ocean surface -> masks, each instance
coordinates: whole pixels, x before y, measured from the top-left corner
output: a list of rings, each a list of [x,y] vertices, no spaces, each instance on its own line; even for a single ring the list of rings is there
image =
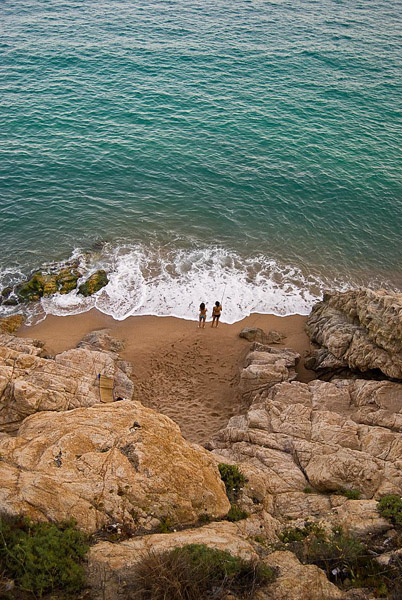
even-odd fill
[[[47,314],[70,314],[96,308],[121,320],[132,314],[154,314],[196,318],[200,301],[224,300],[223,321],[233,322],[252,312],[306,314],[325,289],[342,289],[362,285],[402,290],[402,159],[402,37],[400,0],[194,0],[1,0],[0,14],[0,287],[17,283],[36,269],[53,269],[76,256],[85,275],[105,267],[111,281],[98,295],[87,300],[74,293],[43,300],[40,306],[26,308],[34,320]],[[0,306],[2,315],[21,308]]]

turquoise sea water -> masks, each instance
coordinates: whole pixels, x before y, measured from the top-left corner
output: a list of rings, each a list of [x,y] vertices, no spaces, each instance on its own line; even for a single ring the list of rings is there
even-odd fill
[[[225,294],[225,319],[231,322],[251,312],[306,313],[323,288],[356,285],[382,285],[401,290],[402,163],[401,158],[402,105],[402,44],[399,0],[278,0],[274,1],[170,0],[2,0],[0,26],[0,285],[14,283],[34,269],[79,255],[85,273],[103,265],[109,271],[110,283],[95,299],[83,300],[75,294],[44,301],[41,311],[65,314],[86,310],[94,306],[121,319],[130,314],[171,314],[193,317],[199,303]]]

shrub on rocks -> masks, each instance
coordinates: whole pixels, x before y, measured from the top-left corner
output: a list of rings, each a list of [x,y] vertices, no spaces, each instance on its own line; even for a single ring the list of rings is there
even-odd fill
[[[356,500],[360,499],[361,493],[359,490],[340,488],[336,493],[339,495],[345,496],[347,499],[352,500]]]
[[[385,496],[381,498],[378,504],[378,510],[381,516],[389,520],[395,527],[402,528],[402,498],[396,495],[391,494]]]
[[[292,550],[303,564],[314,564],[323,570],[329,580],[343,589],[353,587],[362,587],[371,589],[377,597],[391,597],[396,585],[400,585],[400,574],[396,566],[391,563],[387,566],[379,564],[363,542],[353,535],[347,534],[340,527],[334,528],[331,534],[327,535],[324,529],[314,523],[308,523],[302,528],[290,528],[283,531],[281,538],[287,549]]]
[[[63,592],[75,596],[85,584],[85,576],[82,562],[88,549],[85,536],[82,532],[76,530],[73,522],[60,524],[50,523],[34,523],[25,518],[12,518],[0,517],[0,572],[3,578],[14,582],[15,591],[27,592],[37,599],[50,592]]]
[[[222,479],[225,484],[227,496],[232,504],[237,500],[242,487],[246,484],[246,479],[239,469],[236,465],[232,465],[221,463],[218,466],[219,471]]]
[[[212,598],[218,600],[231,592],[238,598],[252,599],[258,587],[271,583],[275,578],[276,574],[274,569],[263,564],[250,561],[246,561],[227,552],[210,548],[203,544],[192,544],[163,553],[157,553],[151,552],[145,555],[134,571],[125,588],[127,600],[188,600],[200,600],[204,598]]]
[[[231,504],[231,507],[226,517],[226,519],[230,522],[236,522],[243,519],[247,518],[249,515],[246,511],[242,510],[239,506],[235,504]]]

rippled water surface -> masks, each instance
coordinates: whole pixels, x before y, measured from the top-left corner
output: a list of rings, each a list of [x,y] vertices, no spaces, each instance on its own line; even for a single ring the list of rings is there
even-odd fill
[[[46,262],[65,261],[73,252],[92,251],[84,257],[87,270],[106,265],[112,281],[97,299],[85,302],[74,294],[44,302],[45,310],[62,314],[94,306],[119,318],[141,313],[192,315],[202,294],[228,296],[226,318],[230,322],[253,310],[281,313],[306,312],[325,286],[386,285],[402,290],[401,259],[402,192],[400,151],[402,74],[401,1],[391,0],[195,1],[67,0],[3,0],[1,4],[0,69],[0,264],[2,285],[14,281]]]

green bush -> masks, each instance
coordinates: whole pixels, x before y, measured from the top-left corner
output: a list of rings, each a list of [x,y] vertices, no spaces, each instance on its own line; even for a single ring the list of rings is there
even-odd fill
[[[361,497],[361,492],[358,490],[348,489],[344,488],[340,488],[337,493],[337,494],[342,495],[349,499],[353,500],[357,500]]]
[[[218,466],[219,471],[222,479],[225,484],[226,490],[227,495],[231,503],[235,503],[238,498],[241,488],[246,484],[246,479],[236,465],[232,465],[221,463]]]
[[[276,575],[274,570],[262,564],[244,560],[233,556],[229,552],[212,549],[202,544],[191,544],[162,554],[152,553],[146,554],[128,579],[125,590],[127,600],[199,600],[207,598],[213,598],[217,600],[230,592],[241,598],[252,598],[256,590],[260,585],[269,583],[274,580]]]
[[[234,504],[231,504],[231,507],[225,519],[231,522],[235,522],[246,518],[250,515],[245,511],[243,510],[238,506]]]
[[[201,524],[206,524],[210,523],[212,519],[210,515],[207,513],[201,513],[198,518],[198,522]]]
[[[163,516],[160,520],[159,527],[158,525],[157,532],[160,533],[172,533],[174,530],[174,525],[170,517],[167,515],[168,516]]]
[[[279,537],[283,543],[287,544],[295,542],[300,542],[312,535],[318,538],[325,538],[325,530],[319,525],[315,523],[311,522],[306,522],[302,528],[297,527],[291,528],[285,528]]]
[[[377,508],[381,516],[389,520],[394,526],[398,527],[402,527],[402,500],[400,496],[394,495],[386,495],[380,499]]]
[[[81,564],[88,549],[84,534],[75,529],[74,523],[70,522],[57,525],[53,523],[34,523],[25,518],[15,519],[0,518],[0,571],[4,577],[14,580],[17,589],[31,593],[40,599],[44,593],[62,590],[68,593],[77,593],[84,585],[84,570]]]
[[[347,586],[371,588],[377,597],[388,597],[389,593],[395,588],[398,575],[396,566],[385,567],[373,559],[366,546],[354,536],[345,534],[340,527],[335,529],[328,536],[323,529],[309,523],[307,527],[284,530],[281,537],[282,541],[286,543],[288,548],[294,552],[303,564],[314,564],[324,570],[329,580],[341,587]]]

